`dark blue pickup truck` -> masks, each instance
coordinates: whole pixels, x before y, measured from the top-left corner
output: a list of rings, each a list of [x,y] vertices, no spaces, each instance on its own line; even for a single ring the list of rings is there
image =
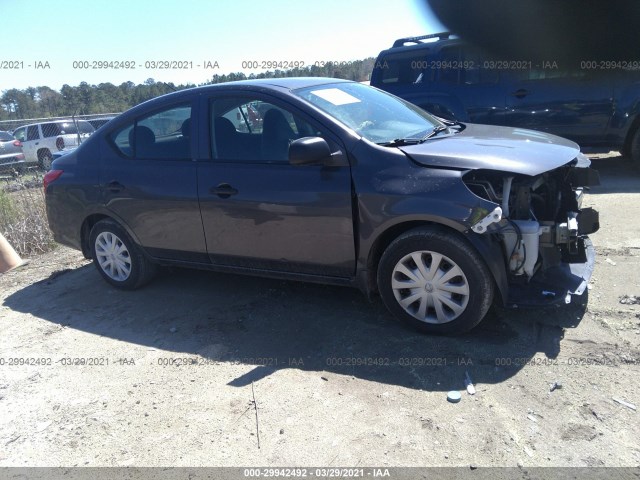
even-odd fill
[[[576,141],[586,153],[618,150],[634,160],[636,167],[640,165],[640,59],[625,62],[582,60],[568,69],[554,60],[501,59],[490,56],[460,39],[444,33],[399,39],[388,49],[379,54],[371,78],[371,85],[392,93],[417,105],[442,118],[466,122],[517,127],[538,130],[561,136]]]

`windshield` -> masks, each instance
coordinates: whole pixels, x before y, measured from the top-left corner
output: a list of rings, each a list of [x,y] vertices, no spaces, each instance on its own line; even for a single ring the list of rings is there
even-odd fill
[[[323,110],[340,122],[372,142],[383,144],[397,140],[412,139],[420,140],[433,131],[435,127],[442,125],[436,118],[415,106],[396,97],[371,87],[357,83],[335,83],[297,89],[294,93]]]

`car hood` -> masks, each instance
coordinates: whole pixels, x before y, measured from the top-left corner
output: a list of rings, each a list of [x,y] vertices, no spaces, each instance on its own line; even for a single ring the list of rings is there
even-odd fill
[[[435,137],[420,144],[398,147],[415,162],[426,166],[463,169],[489,169],[533,176],[559,167],[576,158],[580,151],[576,143],[560,137],[536,131],[517,128],[470,124],[466,124],[466,128],[460,132],[450,136]]]

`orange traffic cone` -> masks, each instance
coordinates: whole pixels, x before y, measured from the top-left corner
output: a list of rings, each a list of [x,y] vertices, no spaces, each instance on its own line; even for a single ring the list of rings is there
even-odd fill
[[[0,232],[0,273],[4,273],[23,264],[23,261],[13,248],[4,237]]]

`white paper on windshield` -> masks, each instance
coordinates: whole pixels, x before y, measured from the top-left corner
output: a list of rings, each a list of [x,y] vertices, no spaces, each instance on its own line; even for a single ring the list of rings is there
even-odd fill
[[[311,91],[311,93],[331,103],[336,106],[361,102],[359,99],[337,88],[330,88],[326,89]]]

